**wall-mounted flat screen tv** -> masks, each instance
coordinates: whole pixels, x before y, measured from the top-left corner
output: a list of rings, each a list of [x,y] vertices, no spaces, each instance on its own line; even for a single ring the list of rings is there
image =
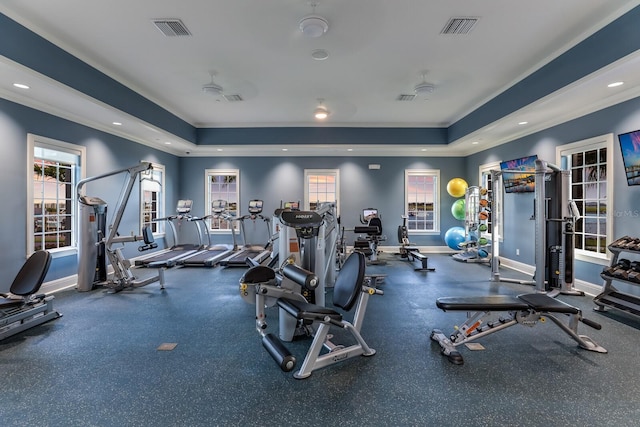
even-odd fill
[[[627,182],[628,186],[640,185],[640,130],[634,131],[618,135],[621,149]]]
[[[537,155],[525,157],[502,162],[500,164],[502,175],[503,185],[505,193],[514,193],[535,192],[535,162],[537,159]]]

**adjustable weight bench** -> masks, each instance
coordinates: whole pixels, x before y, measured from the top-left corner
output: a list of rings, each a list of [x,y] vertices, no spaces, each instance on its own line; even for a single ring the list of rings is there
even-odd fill
[[[463,365],[463,358],[457,347],[514,325],[519,324],[530,327],[535,326],[538,321],[544,322],[546,318],[550,319],[567,334],[578,343],[579,347],[591,351],[602,353],[608,352],[588,337],[577,333],[577,325],[581,322],[595,329],[601,329],[601,325],[582,317],[581,310],[545,294],[534,293],[515,296],[498,295],[475,297],[444,297],[436,300],[436,306],[444,311],[467,311],[467,320],[448,337],[440,329],[434,329],[431,334],[431,339],[439,343],[442,352],[453,364]],[[557,315],[567,315],[569,321],[565,324]],[[496,312],[507,312],[507,316],[501,316],[496,319]]]
[[[30,328],[62,316],[53,309],[53,296],[46,296],[42,294],[36,294],[40,288],[48,271],[51,261],[51,254],[47,251],[41,250],[33,253],[27,260],[14,279],[10,287],[10,294],[0,294],[0,340],[4,339]],[[18,296],[19,298],[14,297],[10,295]]]

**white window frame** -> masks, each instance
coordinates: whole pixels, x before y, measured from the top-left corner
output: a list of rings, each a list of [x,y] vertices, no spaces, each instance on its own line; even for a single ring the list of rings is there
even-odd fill
[[[240,202],[241,198],[240,189],[240,169],[205,169],[205,215],[209,215],[211,212],[211,204],[213,200],[211,197],[210,188],[210,177],[220,175],[236,175],[236,183],[237,189],[236,193],[237,197],[236,204],[237,211],[236,212],[236,216],[240,216],[241,209]],[[211,229],[211,221],[208,222],[209,232],[216,234],[230,234],[232,229]],[[239,226],[237,221],[231,222],[232,226],[235,231],[239,231]]]
[[[426,230],[408,229],[412,233],[426,235],[433,235],[440,234],[440,212],[441,208],[440,197],[440,192],[441,182],[439,169],[405,169],[404,192],[404,215],[408,217],[409,215],[408,209],[409,199],[408,183],[410,176],[431,176],[435,177],[434,190],[433,225],[434,223],[433,230]],[[409,219],[407,222],[407,227],[409,224]]]
[[[160,194],[160,198],[157,209],[157,217],[161,218],[165,217],[165,203],[166,199],[165,188],[165,174],[166,176],[165,166],[157,163],[152,163],[152,173],[160,172],[160,183],[159,181],[160,188],[159,192]],[[144,214],[145,210],[144,201],[145,182],[149,182],[145,178],[149,171],[145,171],[140,174],[139,179],[140,183],[139,188],[140,193],[139,197],[140,203],[140,225],[141,231],[144,226]],[[162,237],[165,233],[165,225],[164,221],[156,221],[157,231],[153,233],[154,237]]]
[[[36,147],[69,153],[79,157],[79,165],[76,165],[71,202],[73,209],[71,216],[71,245],[66,247],[49,249],[47,250],[55,257],[77,254],[78,248],[78,205],[75,184],[86,177],[86,147],[33,134],[27,134],[27,213],[26,234],[27,238],[26,247],[27,253],[27,257],[31,255],[35,249],[34,241],[35,237],[34,230],[35,212],[34,214],[34,178],[33,168],[35,156],[34,151]]]
[[[614,134],[606,134],[583,140],[574,142],[556,147],[556,164],[560,166],[563,165],[563,157],[576,153],[606,148],[607,152],[606,165],[607,165],[606,188],[607,195],[606,200],[607,211],[606,220],[606,238],[609,245],[613,240],[613,224],[614,218],[612,214],[614,205],[614,181],[613,168]],[[609,251],[605,249],[605,253],[598,253],[575,248],[575,259],[602,265],[608,265],[612,256]],[[567,170],[571,166],[567,163]],[[571,188],[567,194],[571,194]]]
[[[309,210],[311,201],[310,200],[311,195],[309,189],[310,184],[309,179],[315,176],[326,176],[335,178],[335,200],[325,200],[328,202],[336,202],[336,214],[339,215],[340,205],[340,176],[339,169],[304,169],[304,203],[303,205],[305,210]]]
[[[497,189],[501,191],[496,191],[495,182],[492,182],[491,201],[492,231],[495,231],[495,224],[498,223],[497,237],[501,241],[504,233],[503,220],[504,219],[502,206],[503,188]],[[479,181],[482,187],[487,187],[486,179],[486,175],[490,175],[492,170],[496,171],[500,171],[500,162],[498,161],[479,165]],[[487,232],[486,237],[490,239],[493,237],[492,233]]]

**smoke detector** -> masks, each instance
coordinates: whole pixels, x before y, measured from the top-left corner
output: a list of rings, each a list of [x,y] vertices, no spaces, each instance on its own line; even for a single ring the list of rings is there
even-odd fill
[[[329,27],[328,22],[326,19],[319,15],[315,14],[315,9],[318,3],[313,1],[309,3],[312,8],[312,14],[306,16],[299,21],[299,29],[306,37],[315,38],[322,36],[323,34],[327,32]]]
[[[299,24],[299,28],[302,33],[307,37],[316,38],[321,36],[328,31],[328,21],[324,18],[318,15],[308,15],[300,20]]]

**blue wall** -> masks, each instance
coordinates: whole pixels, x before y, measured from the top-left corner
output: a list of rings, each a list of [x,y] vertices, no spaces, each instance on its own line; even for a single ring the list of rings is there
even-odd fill
[[[640,128],[640,97],[631,100],[517,140],[499,147],[470,156],[467,160],[466,175],[476,177],[473,181],[477,181],[478,169],[480,165],[501,160],[507,160],[535,154],[541,159],[555,163],[555,150],[558,146],[610,133],[614,134],[614,149],[613,158],[614,164],[610,166],[614,179],[613,206],[609,208],[608,220],[613,222],[614,239],[626,235],[638,236],[640,228],[640,186],[628,187],[626,181],[620,148],[616,135]],[[530,265],[535,264],[534,249],[534,224],[529,219],[533,213],[533,192],[519,194],[504,194],[504,241],[500,249],[501,255]],[[603,266],[591,263],[577,261],[575,278],[593,283],[601,283],[599,276]],[[516,249],[520,249],[520,256],[516,256]]]
[[[0,291],[7,291],[15,275],[26,258],[26,245],[27,178],[27,156],[27,137],[28,133],[87,147],[86,171],[88,176],[94,176],[131,166],[143,160],[154,161],[165,165],[168,177],[166,187],[168,206],[175,205],[179,162],[176,157],[118,137],[34,110],[0,98],[0,145],[3,155],[3,166],[0,170],[0,198],[4,205],[1,224],[0,245],[3,249],[0,259]],[[123,184],[124,174],[91,183],[86,186],[86,194],[103,198],[114,211]],[[54,259],[46,281],[75,274],[77,269],[76,255]],[[139,229],[139,195],[136,190],[130,199],[120,231],[126,233]],[[130,256],[138,251],[134,248],[127,248],[125,255]]]
[[[404,213],[404,169],[440,169],[441,177],[440,188],[443,211],[441,222],[442,235],[450,227],[462,223],[453,218],[449,212],[450,205],[455,199],[446,193],[446,184],[452,178],[464,172],[464,158],[359,157],[241,157],[237,158],[217,157],[213,158],[181,158],[180,197],[194,200],[193,214],[200,215],[205,211],[204,201],[205,187],[204,169],[240,169],[241,214],[245,214],[249,199],[264,199],[264,214],[270,216],[282,201],[304,201],[304,169],[340,169],[340,206],[341,224],[348,229],[360,224],[359,217],[363,208],[372,207],[377,208],[382,216],[384,232],[388,239],[386,245],[397,245],[397,228],[402,222],[401,217]],[[444,245],[440,235],[411,235],[412,242],[419,245],[434,246]],[[369,163],[381,164],[380,170],[368,170]],[[220,236],[220,243],[229,243],[229,238],[225,241]]]

